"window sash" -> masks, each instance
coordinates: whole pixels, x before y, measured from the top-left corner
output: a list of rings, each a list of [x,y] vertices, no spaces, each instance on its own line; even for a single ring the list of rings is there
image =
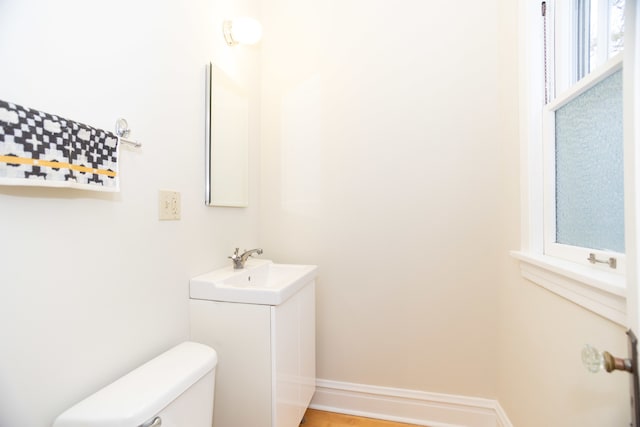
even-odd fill
[[[562,93],[568,90],[577,82],[610,60],[612,0],[568,0],[564,1],[546,0],[547,48],[548,84],[550,88],[550,102],[554,99],[556,94]],[[595,57],[591,57],[590,51],[593,38],[598,45],[595,52]],[[592,18],[595,25],[595,32],[591,25]],[[565,24],[561,26],[555,24],[559,22]]]
[[[620,253],[561,244],[556,242],[556,206],[555,143],[555,112],[560,108],[622,68],[622,54],[618,54],[602,66],[581,80],[570,89],[545,106],[542,116],[543,138],[543,237],[543,254],[563,259],[583,265],[588,265],[598,269],[604,269],[619,274],[625,274],[625,255]],[[592,252],[600,260],[606,260],[612,257],[617,259],[617,267],[613,269],[607,265],[599,263],[593,264],[587,260]]]

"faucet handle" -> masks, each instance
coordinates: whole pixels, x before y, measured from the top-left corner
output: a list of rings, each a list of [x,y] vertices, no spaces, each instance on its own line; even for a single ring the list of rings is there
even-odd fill
[[[239,248],[235,248],[235,249],[234,253],[230,256],[227,257],[230,259],[235,260],[239,258]]]

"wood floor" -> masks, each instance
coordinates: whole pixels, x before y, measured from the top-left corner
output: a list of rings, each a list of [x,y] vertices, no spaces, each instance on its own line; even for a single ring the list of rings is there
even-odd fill
[[[406,424],[360,417],[308,409],[305,414],[305,421],[300,427],[415,427],[415,425]]]

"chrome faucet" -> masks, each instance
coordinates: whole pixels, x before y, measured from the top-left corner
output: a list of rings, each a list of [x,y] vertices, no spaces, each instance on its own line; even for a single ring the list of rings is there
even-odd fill
[[[259,255],[263,253],[263,250],[259,248],[255,249],[247,250],[243,253],[239,255],[239,248],[236,248],[234,254],[228,257],[233,261],[234,269],[243,269],[246,261],[251,256],[255,253]]]

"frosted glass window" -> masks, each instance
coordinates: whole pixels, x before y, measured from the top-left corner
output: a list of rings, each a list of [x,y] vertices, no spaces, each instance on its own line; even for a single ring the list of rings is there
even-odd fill
[[[622,108],[622,72],[618,71],[555,111],[556,153],[556,242],[562,244],[624,253],[623,151]]]

